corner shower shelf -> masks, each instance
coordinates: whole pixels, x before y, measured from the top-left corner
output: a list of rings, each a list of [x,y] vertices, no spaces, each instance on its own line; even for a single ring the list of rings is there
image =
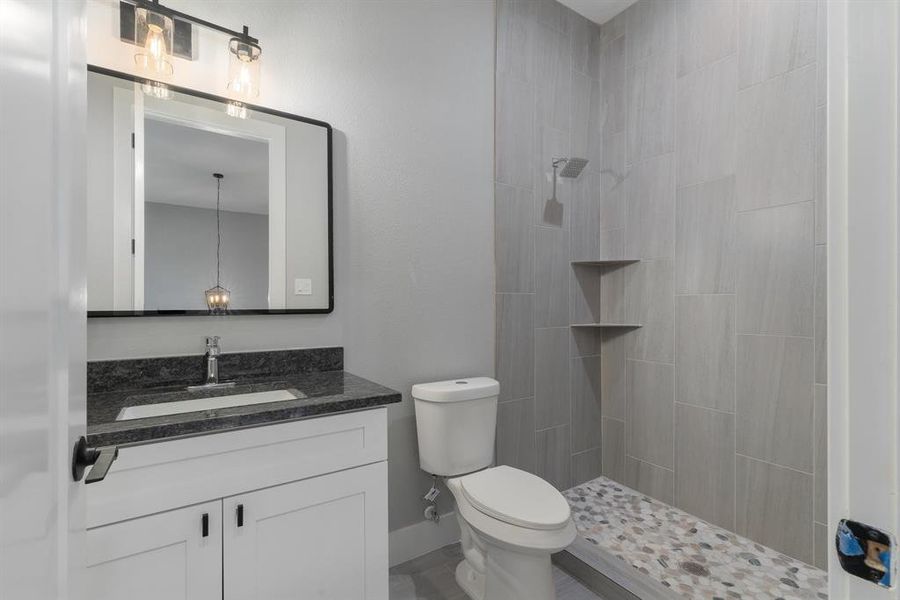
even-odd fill
[[[640,262],[639,259],[602,259],[600,260],[587,260],[571,261],[572,266],[581,266],[592,267],[623,266]]]
[[[620,323],[600,322],[595,323],[589,323],[571,324],[570,327],[585,328],[641,328],[643,324],[629,323]]]

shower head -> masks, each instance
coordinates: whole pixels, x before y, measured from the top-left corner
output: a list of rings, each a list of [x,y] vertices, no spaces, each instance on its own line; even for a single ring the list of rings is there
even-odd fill
[[[589,161],[583,158],[571,157],[573,158],[562,158],[554,159],[553,164],[554,167],[558,167],[560,163],[565,163],[562,169],[559,173],[559,177],[570,178],[577,178]]]

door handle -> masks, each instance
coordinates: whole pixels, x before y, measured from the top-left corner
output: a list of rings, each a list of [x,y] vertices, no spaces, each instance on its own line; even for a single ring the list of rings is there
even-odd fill
[[[202,537],[208,537],[209,533],[209,513],[203,513],[201,521],[201,533]]]
[[[244,523],[244,508],[243,504],[237,504],[236,515],[237,527],[242,527]]]
[[[111,446],[96,448],[88,446],[86,438],[82,435],[73,447],[72,468],[72,474],[74,481],[81,481],[85,471],[90,465],[91,469],[85,480],[85,485],[101,481],[105,478],[112,463],[118,457],[118,446]]]

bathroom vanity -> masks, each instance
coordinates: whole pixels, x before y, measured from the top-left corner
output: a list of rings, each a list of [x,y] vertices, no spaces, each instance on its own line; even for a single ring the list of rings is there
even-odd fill
[[[235,388],[215,390],[215,399],[259,388],[290,390],[301,398],[131,419],[118,419],[137,403],[183,402],[185,383],[195,383],[203,361],[197,356],[94,363],[89,367],[88,444],[97,447],[117,446],[120,452],[103,480],[87,487],[87,533],[88,587],[92,598],[159,598],[224,599],[297,597],[374,599],[388,597],[387,448],[387,404],[400,401],[401,394],[343,371],[341,349],[328,349],[222,355],[221,377],[237,380]]]

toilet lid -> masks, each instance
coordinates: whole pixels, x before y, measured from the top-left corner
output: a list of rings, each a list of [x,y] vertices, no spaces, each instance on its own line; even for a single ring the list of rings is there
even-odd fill
[[[570,517],[570,507],[562,494],[541,478],[526,472],[507,466],[499,466],[462,477],[460,481],[462,490],[467,500],[480,512],[507,523],[527,528],[551,530],[565,527]]]

